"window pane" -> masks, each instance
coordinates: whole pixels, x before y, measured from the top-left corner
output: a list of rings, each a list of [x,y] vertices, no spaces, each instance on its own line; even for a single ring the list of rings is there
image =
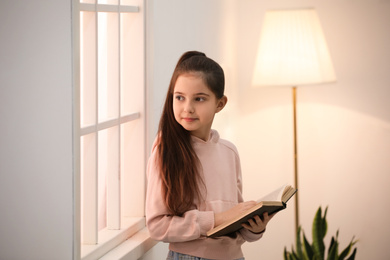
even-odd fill
[[[119,194],[119,127],[117,126],[99,132],[98,137],[98,210],[99,230],[104,228],[115,229],[119,228],[119,205],[120,201]]]
[[[92,125],[96,123],[96,14],[92,12],[81,12],[80,15],[80,76],[80,114],[81,127]]]
[[[141,15],[134,13],[123,13],[121,16],[121,114],[125,115],[143,110],[144,90],[143,85],[144,77],[143,79],[144,73],[143,40],[143,34],[142,25],[143,21]]]
[[[81,169],[81,186],[82,190],[81,195],[81,240],[83,244],[97,244],[97,201],[96,197],[97,183],[96,154],[96,135],[95,133],[80,137],[80,151],[81,159],[80,157]]]
[[[144,193],[145,189],[144,185],[145,181],[144,154],[145,154],[144,141],[144,133],[143,120],[140,119],[126,123],[121,126],[121,178],[123,187],[122,192],[122,215],[128,217],[139,217],[144,215]]]
[[[100,122],[119,117],[119,39],[118,33],[119,33],[118,13],[98,13],[98,98],[98,118]]]

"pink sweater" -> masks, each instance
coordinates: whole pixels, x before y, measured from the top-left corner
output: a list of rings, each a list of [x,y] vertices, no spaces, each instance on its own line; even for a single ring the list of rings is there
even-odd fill
[[[169,248],[173,251],[199,257],[213,259],[237,259],[243,257],[241,246],[245,241],[251,242],[260,239],[262,235],[255,234],[245,229],[241,229],[234,237],[225,236],[217,238],[209,238],[205,237],[207,231],[214,227],[214,213],[226,211],[243,200],[242,193],[242,182],[240,161],[236,147],[231,143],[225,140],[220,139],[217,131],[212,130],[209,140],[206,142],[196,137],[192,137],[194,148],[203,168],[203,176],[207,191],[204,204],[198,205],[198,209],[187,211],[182,217],[170,215],[162,199],[161,180],[156,162],[157,150],[153,147],[147,170],[147,177],[146,218],[147,224],[150,234],[153,239],[170,243]]]

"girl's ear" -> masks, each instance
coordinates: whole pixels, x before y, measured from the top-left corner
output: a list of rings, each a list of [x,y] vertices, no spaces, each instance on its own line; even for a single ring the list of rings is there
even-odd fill
[[[216,113],[220,112],[225,106],[228,100],[226,96],[223,96],[222,98],[218,100],[217,104]]]

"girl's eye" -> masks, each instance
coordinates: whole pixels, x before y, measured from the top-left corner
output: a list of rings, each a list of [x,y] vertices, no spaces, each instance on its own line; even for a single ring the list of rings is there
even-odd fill
[[[179,95],[174,98],[177,99],[179,101],[180,101],[184,100],[184,97]]]
[[[197,96],[196,101],[205,101],[205,98],[203,97],[198,97]]]

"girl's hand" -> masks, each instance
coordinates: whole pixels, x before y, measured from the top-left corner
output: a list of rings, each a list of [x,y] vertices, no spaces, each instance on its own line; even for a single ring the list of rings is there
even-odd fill
[[[214,225],[217,226],[231,219],[244,212],[253,207],[257,204],[255,201],[246,201],[248,202],[243,202],[238,204],[230,209],[221,213],[215,213],[214,218]]]
[[[276,213],[269,215],[268,214],[266,211],[263,215],[263,218],[259,218],[261,217],[257,215],[253,218],[248,220],[248,224],[242,224],[243,227],[251,232],[259,234],[265,232],[266,227],[268,223],[276,214]]]

